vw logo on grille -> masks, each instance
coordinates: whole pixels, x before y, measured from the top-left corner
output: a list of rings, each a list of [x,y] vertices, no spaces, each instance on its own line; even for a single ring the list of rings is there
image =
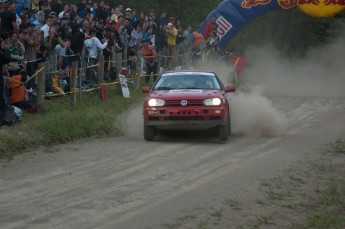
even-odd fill
[[[188,103],[187,100],[181,100],[181,102],[180,102],[182,106],[187,106]]]

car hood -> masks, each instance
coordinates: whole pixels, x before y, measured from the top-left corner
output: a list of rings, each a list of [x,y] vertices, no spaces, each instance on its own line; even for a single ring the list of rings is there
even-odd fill
[[[150,97],[158,98],[163,99],[187,99],[185,98],[194,99],[203,99],[208,98],[217,97],[221,96],[222,93],[225,93],[221,90],[217,90],[197,89],[176,89],[172,90],[156,90],[151,92]]]

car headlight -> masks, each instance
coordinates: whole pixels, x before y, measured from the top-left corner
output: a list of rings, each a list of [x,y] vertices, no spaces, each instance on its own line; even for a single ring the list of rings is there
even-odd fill
[[[164,100],[158,99],[151,99],[148,101],[148,105],[151,107],[160,106],[164,106],[165,102]]]
[[[217,98],[212,98],[204,100],[204,105],[209,106],[217,106],[221,104],[221,99]]]

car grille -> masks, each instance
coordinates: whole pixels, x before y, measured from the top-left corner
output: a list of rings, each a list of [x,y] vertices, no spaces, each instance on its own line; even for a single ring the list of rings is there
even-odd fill
[[[188,102],[186,106],[204,106],[203,101],[204,100],[187,100],[187,102]],[[166,99],[164,107],[165,106],[182,106],[181,104],[181,100],[167,100]]]

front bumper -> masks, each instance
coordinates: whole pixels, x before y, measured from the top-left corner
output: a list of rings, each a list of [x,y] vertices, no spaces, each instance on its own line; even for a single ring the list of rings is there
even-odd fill
[[[148,126],[154,126],[160,129],[205,129],[210,128],[221,125],[226,125],[226,119],[228,111],[226,107],[153,107],[145,107],[144,110],[144,124]]]

